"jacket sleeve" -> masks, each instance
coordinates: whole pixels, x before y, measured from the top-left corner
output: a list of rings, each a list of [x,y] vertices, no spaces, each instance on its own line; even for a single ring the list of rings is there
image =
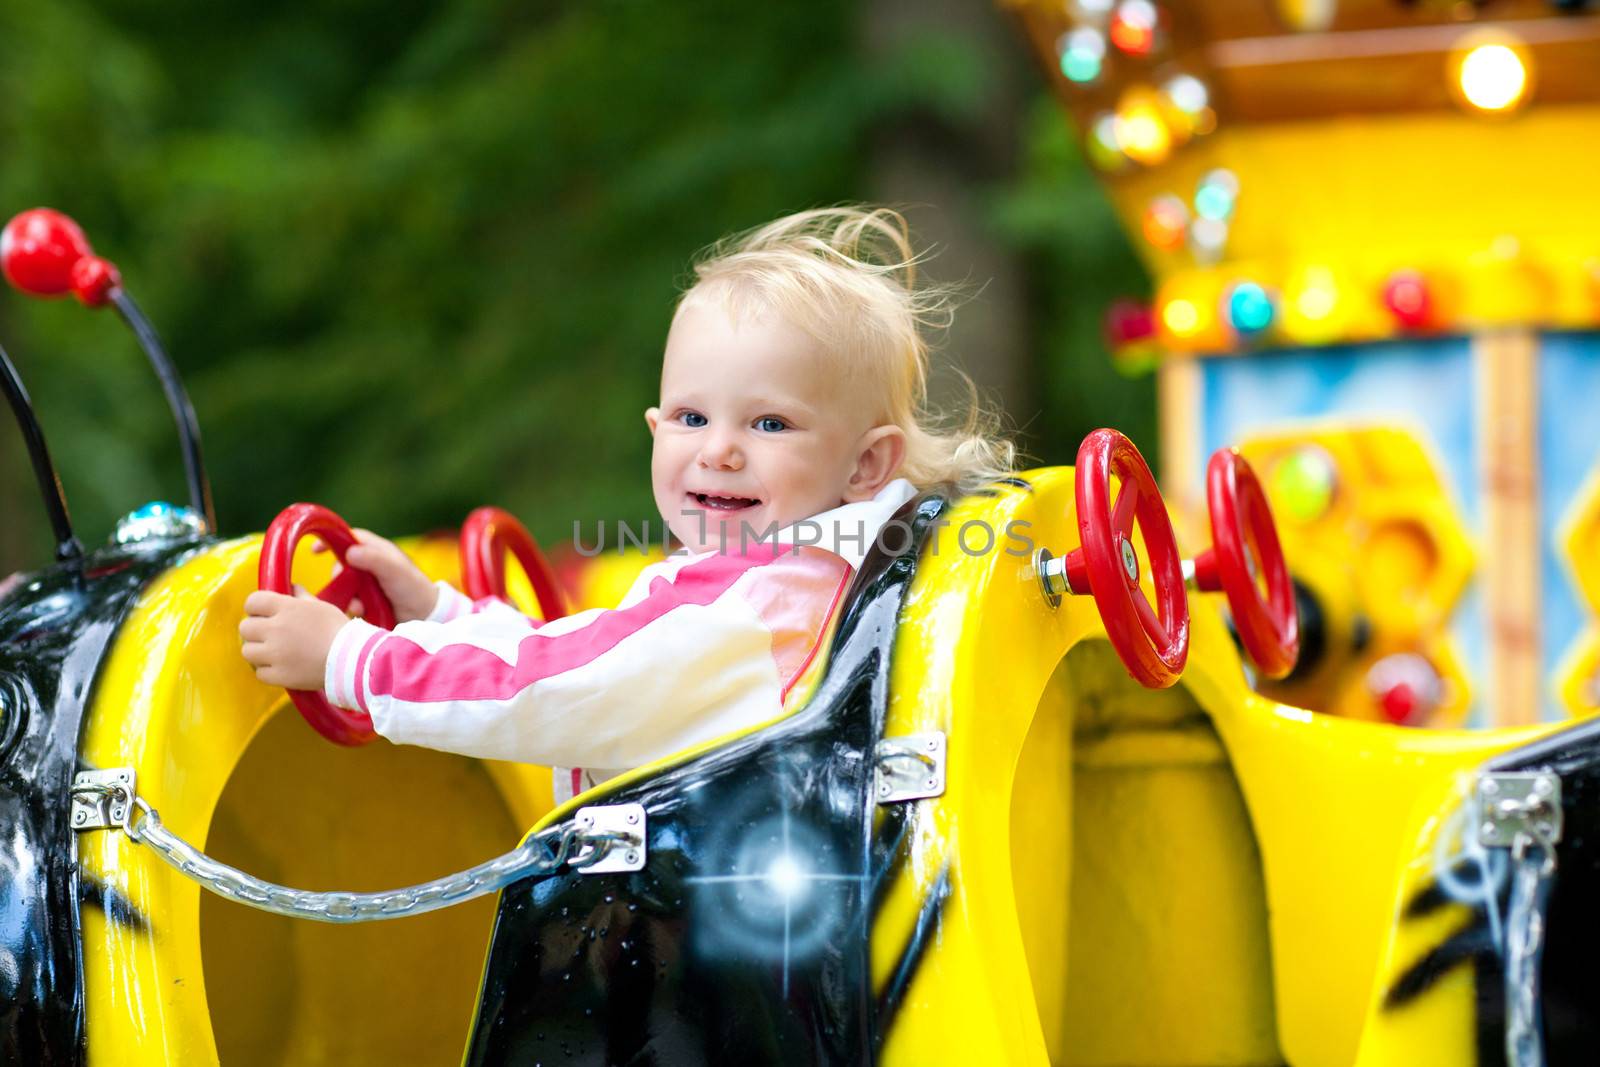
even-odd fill
[[[520,620],[525,627],[538,628],[542,623],[523,614],[512,605],[496,597],[485,597],[474,600],[445,581],[441,580],[435,583],[438,593],[434,608],[425,621],[439,623],[452,621],[467,615],[482,613],[491,613],[503,616],[506,621]]]
[[[331,701],[370,713],[377,732],[393,741],[483,757],[571,767],[634,767],[711,738],[769,720],[779,714],[786,689],[808,664],[851,575],[845,560],[822,549],[760,546],[745,555],[712,555],[650,582],[648,591],[622,608],[581,612],[534,628],[516,612],[483,611],[442,622],[410,621],[387,633],[355,619],[341,630],[329,657],[325,687]]]

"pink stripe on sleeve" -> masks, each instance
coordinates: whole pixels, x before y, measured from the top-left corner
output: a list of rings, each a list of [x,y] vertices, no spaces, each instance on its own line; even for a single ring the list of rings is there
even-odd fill
[[[787,549],[785,559],[760,581],[741,586],[741,591],[772,634],[772,653],[784,695],[807,668],[817,652],[823,634],[853,575],[849,564],[835,553],[818,548]]]
[[[366,688],[362,683],[363,672],[374,649],[386,640],[390,635],[380,632],[371,636],[363,646],[357,657],[354,675],[353,690],[360,710],[371,716],[366,697]]]
[[[680,606],[712,604],[745,573],[773,562],[792,550],[780,546],[759,545],[742,555],[715,555],[682,568],[671,583],[663,578],[653,582],[649,595],[628,607],[601,613],[592,624],[554,636],[537,630],[520,641],[511,664],[491,651],[467,644],[446,645],[431,653],[397,633],[373,650],[367,686],[357,685],[363,696],[368,694],[416,703],[456,700],[506,700],[542,679],[584,666]],[[357,671],[360,678],[364,664],[358,661]]]

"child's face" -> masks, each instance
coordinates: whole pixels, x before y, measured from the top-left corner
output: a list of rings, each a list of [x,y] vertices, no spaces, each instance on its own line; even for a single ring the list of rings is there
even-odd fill
[[[781,527],[849,501],[869,499],[893,476],[903,454],[903,433],[894,426],[873,426],[872,414],[850,399],[825,366],[817,340],[772,314],[735,321],[718,302],[691,295],[681,306],[669,332],[664,359],[660,405],[645,412],[653,437],[652,479],[656,504],[675,536],[692,552],[739,547],[742,523],[749,526],[751,540],[773,524]]]

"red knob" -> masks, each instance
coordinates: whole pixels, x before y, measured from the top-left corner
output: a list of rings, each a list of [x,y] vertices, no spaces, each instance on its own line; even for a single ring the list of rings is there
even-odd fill
[[[0,269],[13,286],[32,295],[52,298],[73,291],[86,306],[101,307],[120,284],[120,276],[112,263],[95,256],[81,228],[68,216],[49,208],[37,208],[15,215],[0,233]]]

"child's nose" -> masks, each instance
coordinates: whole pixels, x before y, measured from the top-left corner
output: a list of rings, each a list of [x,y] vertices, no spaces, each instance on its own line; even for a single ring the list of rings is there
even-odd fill
[[[716,435],[707,441],[700,453],[699,460],[701,466],[706,468],[736,471],[742,469],[744,463],[742,453],[735,442],[731,437]]]

